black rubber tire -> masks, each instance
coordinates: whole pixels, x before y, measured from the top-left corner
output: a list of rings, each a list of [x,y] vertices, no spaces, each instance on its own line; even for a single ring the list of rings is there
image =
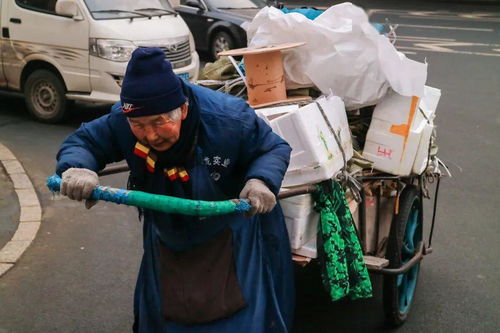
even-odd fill
[[[210,45],[209,53],[211,60],[215,61],[219,58],[217,53],[222,51],[226,49],[231,49],[235,48],[235,40],[233,36],[228,33],[224,31],[219,31],[211,38]]]
[[[60,122],[64,119],[68,105],[65,95],[66,90],[64,84],[59,76],[48,70],[44,69],[39,69],[30,74],[26,82],[24,89],[25,100],[26,106],[30,114],[37,120],[44,123],[56,123]]]
[[[419,223],[415,232],[422,240],[422,208],[420,200],[419,191],[417,187],[413,185],[407,185],[401,194],[399,202],[399,214],[394,216],[391,227],[386,254],[386,258],[390,261],[389,268],[399,268],[403,264],[402,251],[406,228],[413,205],[418,205],[419,213]],[[396,275],[385,275],[383,285],[383,298],[384,308],[387,324],[393,327],[399,327],[405,322],[409,315],[414,298],[413,296],[405,312],[401,314],[400,307],[399,292]],[[420,265],[417,270],[415,279],[418,281]]]

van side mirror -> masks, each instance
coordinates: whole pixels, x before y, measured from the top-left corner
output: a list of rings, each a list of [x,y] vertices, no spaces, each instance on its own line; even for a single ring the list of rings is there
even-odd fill
[[[201,10],[204,10],[204,8],[202,4],[201,4],[199,0],[186,0],[184,4],[186,6],[197,8]]]
[[[83,20],[83,18],[80,13],[77,3],[73,0],[57,0],[57,2],[55,8],[56,14],[63,16],[72,18],[77,21],[79,21]]]

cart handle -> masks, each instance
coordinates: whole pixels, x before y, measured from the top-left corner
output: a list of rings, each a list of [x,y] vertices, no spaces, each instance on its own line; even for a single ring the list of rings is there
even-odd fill
[[[166,213],[196,216],[209,216],[230,214],[236,212],[246,212],[250,210],[251,206],[248,200],[244,199],[237,199],[221,201],[209,201],[193,200],[154,194],[139,191],[118,189],[104,186],[96,186],[93,191],[90,198],[93,200],[100,200],[105,201],[159,211]],[[51,191],[56,192],[60,191],[61,182],[61,178],[55,174],[47,179],[47,186]]]
[[[317,189],[316,185],[302,185],[285,191],[281,191],[277,196],[277,199],[283,199],[295,196],[311,193],[315,192]]]

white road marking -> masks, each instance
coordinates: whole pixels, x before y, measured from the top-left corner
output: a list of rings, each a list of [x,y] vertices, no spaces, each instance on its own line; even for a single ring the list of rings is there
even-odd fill
[[[494,47],[500,47],[500,44],[492,44],[480,43],[464,42],[456,41],[455,39],[445,40],[429,38],[419,38],[421,37],[416,38],[411,36],[397,36],[396,41],[417,42],[421,42],[426,44],[424,45],[435,46],[469,46]]]
[[[494,13],[477,12],[473,13],[462,13],[446,11],[415,11],[395,10],[373,9],[369,11],[370,15],[377,14],[396,15],[402,18],[409,18],[451,20],[473,21],[488,22],[500,22],[500,17],[498,14]]]
[[[454,42],[446,42],[444,43],[414,43],[414,47],[419,47],[433,51],[438,52],[444,52],[455,51],[452,49],[448,47],[465,46],[474,46],[474,43]]]
[[[441,20],[458,21],[465,22],[463,21],[485,22],[500,22],[500,19],[494,18],[480,18],[474,19],[469,17],[455,16],[433,15],[427,15],[423,16],[415,15],[400,15],[399,18],[405,18],[416,19],[414,18],[422,19]]]
[[[431,37],[417,36],[397,35],[397,40],[404,39],[416,41],[428,41],[447,42],[453,42],[457,41],[455,39],[443,38]]]
[[[421,51],[470,55],[500,57],[500,44],[490,43],[481,43],[458,41],[456,39],[419,36],[396,35],[396,48],[404,53]],[[370,16],[376,15],[395,15],[399,19],[420,19],[449,20],[460,21],[460,23],[475,22],[500,22],[500,15],[497,13],[477,12],[467,13],[462,13],[446,11],[415,11],[395,10],[373,9],[368,12]],[[457,27],[444,26],[440,25],[398,24],[394,22],[393,24],[399,27],[416,28],[467,31],[482,32],[486,33],[495,32],[495,29],[487,28]],[[467,47],[470,50],[462,50]],[[403,46],[399,45],[403,41]]]
[[[489,56],[500,57],[500,53],[497,54],[493,53],[481,52],[463,51],[453,50],[444,48],[443,50],[439,50],[431,49],[427,48],[425,44],[414,44],[419,46],[421,47],[401,46],[395,47],[399,50],[405,50],[426,51],[431,52],[446,53],[459,54],[470,55]]]
[[[401,24],[397,23],[398,27],[410,27],[417,28],[436,29],[457,30],[472,31],[491,32],[495,31],[493,29],[481,28],[473,28],[453,27],[442,26],[424,25],[423,25]]]
[[[418,52],[410,51],[400,51],[403,53],[407,55],[416,55],[417,53]]]

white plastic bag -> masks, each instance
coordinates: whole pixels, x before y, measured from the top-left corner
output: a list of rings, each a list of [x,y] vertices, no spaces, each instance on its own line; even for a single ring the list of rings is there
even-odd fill
[[[409,59],[395,49],[387,37],[380,35],[370,23],[364,10],[350,3],[343,3],[331,7],[313,21],[298,13],[285,14],[274,7],[264,7],[246,27],[250,47],[293,42],[306,42],[306,45],[283,52],[287,88],[291,89],[301,87],[316,86],[324,95],[331,91],[344,100],[347,109],[353,109],[363,106],[376,104],[385,94],[389,87],[404,96],[422,96],[427,74],[427,65]]]

